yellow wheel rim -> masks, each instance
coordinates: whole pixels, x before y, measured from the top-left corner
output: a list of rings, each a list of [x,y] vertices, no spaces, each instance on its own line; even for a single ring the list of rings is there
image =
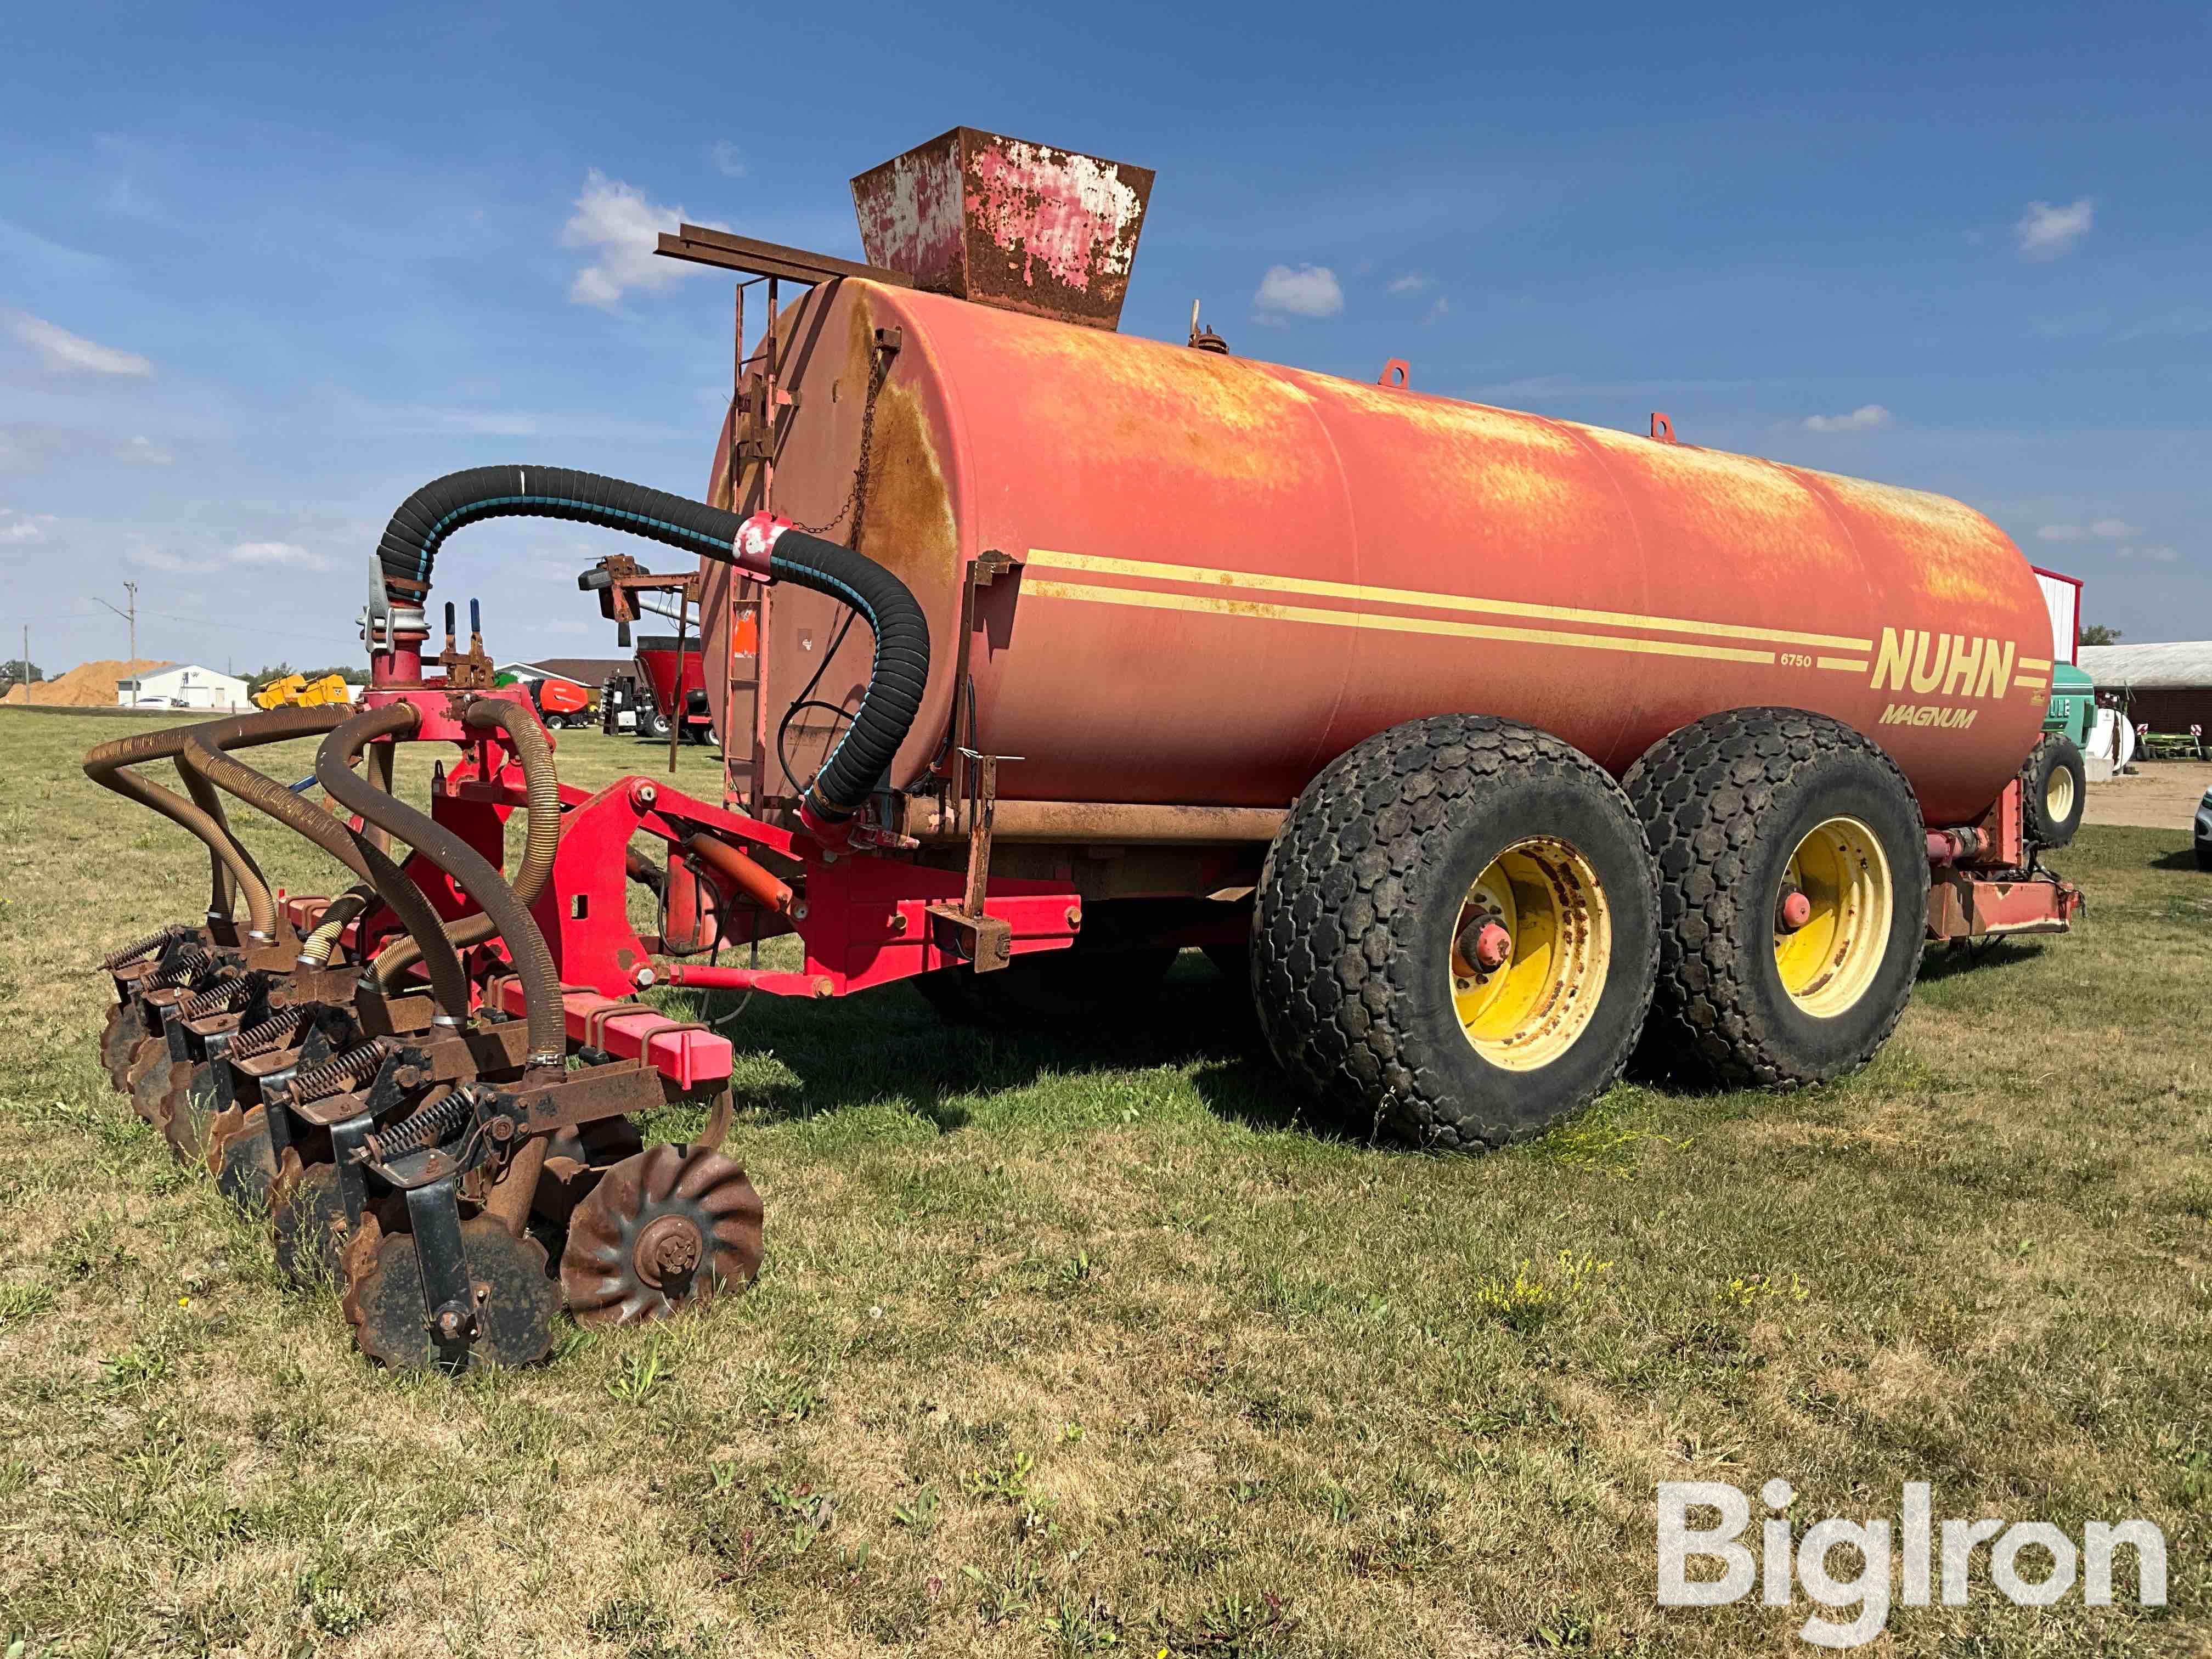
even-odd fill
[[[1446,963],[1455,1012],[1471,1044],[1487,1061],[1508,1070],[1534,1071],[1561,1057],[1578,1041],[1594,1017],[1607,978],[1612,940],[1610,908],[1595,868],[1571,844],[1553,838],[1538,836],[1510,846],[1485,869],[1463,900]],[[1476,937],[1486,926],[1502,927],[1511,944],[1496,969],[1485,971],[1476,962]]]
[[[1799,1008],[1814,1018],[1835,1018],[1856,1006],[1874,982],[1886,952],[1893,921],[1893,886],[1889,866],[1874,831],[1856,818],[1839,817],[1823,822],[1802,840],[1789,862],[1784,881],[1802,894],[1809,905],[1809,919],[1795,931],[1785,931],[1780,917],[1782,893],[1775,897],[1774,941],[1776,960],[1784,988]]]
[[[2075,781],[2071,770],[2064,766],[2056,766],[2046,781],[2045,805],[2048,819],[2054,826],[2064,824],[2072,811],[2075,796]]]

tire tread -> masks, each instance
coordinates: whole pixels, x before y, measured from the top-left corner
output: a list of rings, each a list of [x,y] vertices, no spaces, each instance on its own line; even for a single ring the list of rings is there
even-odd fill
[[[1333,1126],[1358,1134],[1442,1150],[1491,1150],[1539,1133],[1580,1109],[1570,1103],[1540,1121],[1510,1121],[1458,1097],[1447,1079],[1414,1056],[1400,1012],[1436,964],[1416,961],[1395,920],[1412,905],[1420,878],[1449,857],[1449,824],[1454,806],[1504,775],[1573,776],[1620,799],[1616,781],[1580,751],[1539,730],[1490,716],[1443,715],[1408,722],[1348,750],[1308,785],[1265,858],[1254,915],[1253,988],[1261,1027],[1279,1061],[1319,1097]],[[1641,1006],[1592,1097],[1618,1079],[1644,1018]],[[1657,929],[1640,978],[1648,1007]]]
[[[1757,846],[1759,821],[1802,770],[1827,756],[1851,751],[1875,758],[1893,777],[1920,826],[1917,799],[1895,760],[1864,734],[1828,717],[1794,708],[1751,707],[1707,717],[1654,745],[1626,774],[1623,785],[1646,830],[1660,888],[1659,975],[1650,1019],[1651,1036],[1690,1055],[1717,1081],[1735,1086],[1789,1089],[1817,1080],[1795,1073],[1769,1042],[1745,994],[1749,968],[1735,934],[1740,879]],[[1889,1038],[1908,999],[1900,998],[1874,1039],[1874,1051]],[[1913,883],[1892,877],[1899,903],[1907,902]]]

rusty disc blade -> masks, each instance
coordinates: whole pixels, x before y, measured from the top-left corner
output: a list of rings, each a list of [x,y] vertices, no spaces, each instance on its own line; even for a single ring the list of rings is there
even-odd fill
[[[134,1006],[120,1002],[111,1005],[100,1041],[100,1059],[112,1086],[119,1092],[126,1088],[128,1068],[137,1044],[147,1037]]]
[[[216,1109],[214,1061],[204,1061],[192,1068],[168,1115],[162,1132],[179,1162],[188,1165],[204,1160],[209,1131]]]
[[[515,1238],[489,1217],[477,1216],[461,1224],[463,1248],[476,1296],[477,1332],[459,1363],[462,1368],[525,1365],[542,1359],[551,1349],[553,1319],[560,1306],[559,1290],[548,1274],[546,1252],[533,1238]],[[419,1369],[442,1363],[432,1346],[415,1238],[410,1234],[380,1236],[371,1253],[357,1247],[346,1256],[349,1283],[345,1302],[362,1354],[392,1369]]]
[[[145,1093],[147,1079],[157,1071],[165,1072],[170,1062],[166,1042],[161,1038],[149,1037],[142,1040],[134,1051],[125,1078],[125,1091],[131,1098],[134,1111],[143,1119],[148,1118],[150,1106]]]
[[[276,1173],[276,1158],[263,1107],[257,1105],[243,1114],[237,1127],[210,1152],[210,1168],[219,1191],[244,1211],[265,1211],[270,1187]]]
[[[271,1234],[276,1263],[289,1282],[305,1288],[327,1282],[342,1282],[343,1266],[353,1234],[335,1166],[325,1162],[303,1165],[295,1149],[288,1148],[270,1191]]]
[[[762,1204],[740,1165],[717,1151],[661,1144],[611,1169],[573,1215],[561,1268],[561,1283],[573,1316],[583,1324],[626,1324],[660,1317],[710,1298],[718,1285],[745,1285],[757,1275],[762,1255]]]

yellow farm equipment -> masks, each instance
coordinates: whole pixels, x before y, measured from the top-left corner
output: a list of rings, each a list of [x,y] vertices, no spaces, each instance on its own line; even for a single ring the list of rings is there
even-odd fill
[[[311,682],[304,675],[295,673],[272,682],[252,696],[255,705],[265,710],[285,707],[318,707],[343,705],[350,701],[346,682],[340,674],[330,674]]]

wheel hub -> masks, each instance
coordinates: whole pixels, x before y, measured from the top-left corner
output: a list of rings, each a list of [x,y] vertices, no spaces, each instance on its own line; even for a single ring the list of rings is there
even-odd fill
[[[1773,951],[1783,988],[1801,1011],[1817,1018],[1833,1018],[1855,1006],[1875,981],[1887,950],[1893,921],[1893,884],[1887,860],[1874,831],[1859,819],[1838,816],[1825,821],[1805,836],[1791,855],[1777,902]],[[1793,899],[1802,904],[1803,921],[1789,926]]]
[[[659,1217],[641,1230],[633,1255],[635,1270],[642,1281],[657,1288],[694,1273],[702,1255],[702,1242],[696,1224],[686,1216],[670,1214]]]
[[[2045,804],[2047,815],[2051,824],[2063,828],[2072,811],[2075,800],[2075,784],[2072,771],[2063,765],[2054,765],[2046,784]]]
[[[1807,925],[1813,915],[1812,902],[1805,894],[1792,885],[1785,884],[1777,911],[1777,933],[1794,933]]]
[[[1455,1011],[1469,1042],[1489,1061],[1509,1070],[1534,1071],[1567,1053],[1587,1029],[1600,1001],[1610,963],[1613,915],[1595,867],[1577,848],[1561,839],[1531,837],[1504,849],[1478,878],[1464,900],[1447,969]]]

